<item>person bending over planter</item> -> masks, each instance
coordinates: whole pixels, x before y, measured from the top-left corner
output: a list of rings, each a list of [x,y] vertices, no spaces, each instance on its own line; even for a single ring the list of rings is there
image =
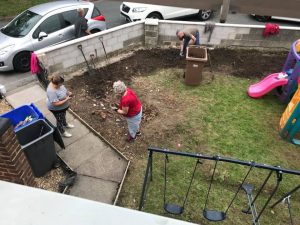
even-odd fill
[[[180,57],[182,57],[186,55],[186,49],[189,44],[194,45],[200,45],[200,36],[199,32],[197,28],[184,28],[186,29],[176,31],[176,35],[180,41]]]
[[[142,106],[140,101],[134,92],[129,88],[127,88],[123,81],[116,81],[113,85],[113,89],[114,91],[120,99],[119,107],[116,109],[119,114],[123,115],[126,119],[128,126],[128,136],[125,141],[131,142],[135,140],[136,136],[140,134],[139,130],[142,117]]]
[[[57,123],[57,127],[61,134],[65,137],[70,137],[73,135],[66,131],[65,132],[65,128],[74,128],[74,125],[71,124],[66,122],[66,112],[69,107],[69,100],[71,99],[72,93],[68,91],[67,90],[63,84],[64,80],[61,76],[57,75],[54,75],[49,78],[50,82],[47,88],[47,105],[48,109],[52,112],[56,119]]]

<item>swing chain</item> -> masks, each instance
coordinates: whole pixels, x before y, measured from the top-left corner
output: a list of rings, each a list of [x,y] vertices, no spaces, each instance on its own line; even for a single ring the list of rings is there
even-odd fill
[[[254,161],[250,161],[250,167],[244,178],[242,182],[239,186],[235,194],[227,208],[225,212],[226,215],[227,213],[234,201],[242,187],[248,177],[248,176],[250,173],[253,167],[255,167],[255,163]]]
[[[204,208],[205,210],[207,207],[208,201],[211,188],[215,173],[218,162],[220,158],[220,157],[221,156],[217,155],[213,157],[215,161],[215,163],[212,175],[210,181],[208,191],[206,197]]]

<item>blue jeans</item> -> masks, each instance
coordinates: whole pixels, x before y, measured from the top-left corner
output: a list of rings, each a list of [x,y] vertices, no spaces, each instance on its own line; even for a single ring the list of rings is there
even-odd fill
[[[190,37],[184,37],[183,52],[185,56],[186,53],[186,49],[191,39]],[[200,37],[199,32],[196,32],[195,39],[196,37],[196,41],[194,45],[200,45]]]
[[[142,107],[141,110],[136,116],[130,117],[126,117],[126,120],[128,125],[128,129],[129,133],[132,138],[135,138],[136,134],[139,130],[142,117]]]

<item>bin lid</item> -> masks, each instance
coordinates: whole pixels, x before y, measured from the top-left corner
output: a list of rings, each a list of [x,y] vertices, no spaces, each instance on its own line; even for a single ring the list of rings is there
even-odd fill
[[[43,139],[51,134],[53,134],[54,130],[44,119],[40,119],[36,120],[31,123],[27,124],[19,129],[16,133],[17,137],[19,136],[19,138],[18,138],[22,149],[26,148],[30,145],[37,142],[42,139]],[[30,142],[27,138],[21,141],[20,139],[19,139],[24,133],[25,135],[27,131],[28,134],[28,132],[32,134],[38,134],[38,137],[32,136],[35,138],[33,139],[31,135]],[[46,129],[43,128],[36,133],[32,130],[32,128],[36,128],[37,123],[38,124],[43,124]],[[36,130],[34,131],[36,132]]]
[[[188,46],[187,49],[186,60],[189,61],[207,62],[208,59],[207,54],[207,49],[204,47],[196,45],[190,45],[192,46]]]

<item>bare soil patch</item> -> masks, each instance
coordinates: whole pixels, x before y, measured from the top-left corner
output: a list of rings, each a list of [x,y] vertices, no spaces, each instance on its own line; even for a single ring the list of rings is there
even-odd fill
[[[170,94],[163,90],[158,89],[145,81],[143,78],[151,75],[154,71],[173,68],[184,69],[186,64],[185,60],[179,58],[179,54],[177,49],[153,49],[151,50],[138,50],[130,57],[122,60],[118,62],[99,69],[95,75],[84,74],[66,82],[66,86],[74,93],[74,97],[72,101],[71,108],[96,130],[132,160],[145,154],[147,147],[157,145],[161,146],[168,140],[180,139],[176,130],[177,123],[184,120],[182,114],[177,112],[182,111],[185,106]],[[280,72],[288,52],[271,52],[252,50],[220,49],[216,49],[209,52],[212,68],[208,62],[204,69],[204,73],[216,73],[220,72],[229,74],[240,77],[252,78],[265,76],[269,73]],[[125,142],[127,131],[126,123],[122,116],[116,114],[109,106],[119,101],[115,98],[112,89],[112,84],[119,79],[125,81],[138,95],[142,102],[144,114],[142,124],[142,136],[138,140],[133,143],[129,144]]]

